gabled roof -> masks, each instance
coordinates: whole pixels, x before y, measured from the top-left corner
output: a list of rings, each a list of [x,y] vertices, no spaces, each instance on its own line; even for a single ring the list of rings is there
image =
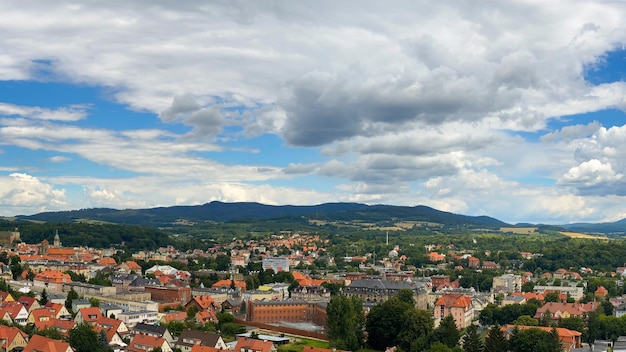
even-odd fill
[[[209,322],[215,322],[218,320],[216,315],[215,312],[211,311],[201,311],[197,313],[196,314],[196,318],[199,323],[203,324]]]
[[[220,338],[220,335],[216,333],[212,333],[204,331],[186,329],[182,331],[176,344],[176,346],[186,346],[191,347],[194,345],[198,344],[206,346],[216,346]]]
[[[132,330],[136,335],[138,333],[143,334],[154,335],[163,336],[166,332],[168,327],[157,325],[141,323],[137,323]]]
[[[35,309],[30,312],[30,317],[31,315],[35,323],[42,320],[42,318],[49,318],[44,320],[48,320],[56,315],[54,313],[49,310],[45,308],[38,308],[40,309]]]
[[[100,316],[102,317],[97,318],[95,322],[94,321],[95,326],[99,326],[103,327],[107,329],[111,329],[111,328],[117,331],[119,327],[123,322],[122,320]]]
[[[272,342],[255,339],[244,337],[238,339],[235,347],[234,351],[241,351],[246,350],[244,351],[265,352],[269,352],[272,350],[273,344]]]
[[[0,340],[2,340],[2,345],[0,345],[3,349],[7,347],[6,345],[7,343],[6,341],[10,342],[14,341],[17,335],[21,335],[23,339],[27,339],[28,335],[16,327],[10,327],[2,325],[0,325]]]
[[[70,320],[64,320],[55,318],[51,318],[46,321],[35,321],[35,325],[38,330],[43,330],[49,328],[53,328],[57,330],[61,335],[65,336],[69,336],[69,331],[75,327],[76,323]]]
[[[23,352],[60,352],[73,351],[68,343],[63,341],[53,339],[39,335],[33,335],[24,349]]]
[[[216,309],[217,305],[213,298],[210,296],[195,296],[187,304],[191,304],[193,302],[197,304],[199,308],[203,310],[212,309]]]
[[[12,301],[10,302],[5,302],[3,306],[1,307],[0,308],[0,316],[4,316],[4,312],[8,313],[11,318],[14,319],[21,313],[27,313],[27,311],[25,307],[20,303],[18,302]]]
[[[80,308],[78,313],[77,316],[80,314],[82,317],[83,321],[88,322],[94,322],[98,320],[102,315],[98,307],[88,307],[84,308]]]
[[[465,308],[469,308],[471,305],[471,298],[462,294],[444,294],[439,298],[435,304],[437,306],[444,306],[447,308],[458,307]]]
[[[31,297],[23,295],[24,296],[20,296],[17,301],[21,303],[27,310],[36,302],[36,299],[33,297]]]
[[[49,301],[43,306],[47,309],[52,312],[56,315],[57,315],[66,307],[62,304],[58,303],[56,303]]]
[[[149,335],[141,334],[136,334],[133,338],[128,346],[128,351],[149,351],[162,346],[166,343],[165,339],[158,337],[154,337]]]

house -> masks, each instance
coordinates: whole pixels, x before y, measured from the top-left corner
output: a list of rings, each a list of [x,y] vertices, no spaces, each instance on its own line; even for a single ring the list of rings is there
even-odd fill
[[[142,267],[134,261],[127,261],[118,265],[118,270],[122,272],[132,273],[133,272],[141,274],[142,272]]]
[[[167,324],[173,321],[182,321],[186,319],[187,317],[187,312],[173,311],[172,312],[168,312],[165,314],[160,318],[160,322]]]
[[[109,267],[116,266],[117,264],[114,258],[108,257],[103,257],[97,261],[97,264],[100,265],[107,267]]]
[[[590,302],[586,304],[572,303],[548,302],[541,307],[537,309],[534,318],[539,319],[548,317],[554,320],[558,320],[566,318],[575,317],[583,318],[588,313],[592,312],[598,308],[598,303]]]
[[[102,315],[98,307],[89,307],[87,308],[83,308],[78,311],[74,320],[77,324],[86,323],[93,325],[98,319],[102,317]]]
[[[58,292],[62,292],[64,284],[72,282],[71,278],[69,274],[65,274],[60,271],[47,269],[37,274],[33,280],[33,286],[40,288],[47,288],[52,291]]]
[[[165,326],[151,324],[139,323],[134,326],[132,330],[133,335],[139,334],[143,334],[155,337],[164,338],[168,343],[173,344],[174,338],[169,331]]]
[[[216,316],[215,312],[211,311],[201,311],[196,313],[195,317],[198,324],[205,324],[211,322],[218,322],[217,316]]]
[[[135,352],[140,352],[151,351],[159,348],[163,352],[172,352],[172,349],[165,339],[142,334],[135,334],[127,348],[128,351]]]
[[[94,326],[94,330],[97,334],[101,334],[103,332],[106,337],[107,343],[109,347],[115,348],[119,349],[127,346],[120,334],[113,328],[107,328],[99,325]]]
[[[142,310],[143,311],[123,312],[118,314],[117,318],[121,320],[130,328],[132,328],[139,323],[156,324],[158,319],[158,312],[154,311]]]
[[[39,322],[44,322],[50,320],[51,318],[55,318],[55,317],[51,311],[45,308],[39,308],[41,309],[36,309],[31,311],[27,319],[27,323],[35,324]]]
[[[200,312],[206,310],[215,312],[218,308],[217,304],[211,296],[195,296],[184,306],[185,310],[189,310],[193,306],[197,307]]]
[[[227,289],[234,285],[235,288],[238,288],[242,290],[246,290],[246,285],[245,281],[239,280],[222,279],[218,281],[211,286],[213,288],[227,288]]]
[[[55,318],[60,319],[69,319],[71,318],[71,314],[63,304],[51,302],[50,301],[45,304],[43,308],[47,309],[51,312],[52,312]]]
[[[69,343],[62,341],[53,339],[39,335],[35,334],[31,338],[25,347],[23,352],[74,352],[74,350],[70,347]]]
[[[106,316],[100,316],[93,324],[94,327],[98,326],[102,327],[106,329],[112,329],[116,332],[120,334],[120,336],[125,336],[131,333],[126,325],[123,321],[118,319],[105,317]]]
[[[26,308],[29,313],[33,310],[41,308],[41,306],[37,300],[33,297],[26,296],[24,295],[25,296],[20,296],[17,301],[21,303]]]
[[[563,328],[555,328],[557,332],[563,348],[565,352],[568,352],[573,349],[581,347],[581,339],[582,333],[580,332]],[[505,336],[505,338],[509,339],[514,329],[517,328],[521,330],[534,329],[539,329],[550,333],[554,329],[550,327],[534,326],[524,326],[508,324],[501,328]]]
[[[26,347],[28,335],[16,327],[11,327],[0,325],[0,340],[2,343],[1,347],[3,351],[10,351],[18,347]]]
[[[609,292],[608,291],[605,287],[601,286],[599,286],[594,293],[596,297],[601,298],[605,297],[607,296]]]
[[[15,300],[12,295],[8,292],[2,291],[0,291],[0,304],[5,304],[3,303],[10,302],[15,301]]]
[[[29,314],[25,307],[19,302],[12,301],[7,303],[0,307],[0,316],[5,317],[7,313],[10,317],[13,324],[26,325],[29,315]]]
[[[444,261],[445,259],[445,255],[435,252],[431,252],[427,254],[427,259],[432,262],[437,262]]]
[[[51,328],[57,330],[61,335],[65,337],[69,337],[69,331],[75,327],[76,323],[70,320],[63,320],[52,317],[48,318],[50,319],[37,321],[34,324],[37,330],[39,331]]]
[[[235,352],[277,352],[276,348],[272,342],[255,339],[246,337],[242,337],[238,339],[234,349]]]
[[[434,311],[435,324],[438,325],[443,318],[450,315],[454,318],[456,325],[458,329],[463,329],[467,327],[471,324],[474,314],[474,310],[471,298],[463,294],[455,293],[445,293],[436,301]]]
[[[232,315],[237,315],[241,313],[242,304],[242,300],[232,299],[231,300],[230,298],[221,303],[221,308],[224,312],[228,312],[234,314]]]
[[[176,343],[174,347],[179,349],[183,352],[190,352],[192,347],[195,345],[209,346],[221,349],[226,349],[226,345],[224,341],[221,336],[217,333],[213,333],[202,331],[185,329],[187,330],[183,330]]]

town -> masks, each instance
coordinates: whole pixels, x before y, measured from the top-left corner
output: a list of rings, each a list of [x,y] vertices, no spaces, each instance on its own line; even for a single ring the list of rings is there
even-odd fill
[[[181,251],[172,246],[129,253],[124,261],[115,248],[66,247],[62,245],[63,234],[56,231],[50,240],[45,239],[39,243],[24,243],[18,229],[0,233],[5,245],[0,257],[2,300],[0,334],[5,351],[50,351],[93,350],[93,342],[102,350],[123,351],[164,351],[203,352],[220,350],[251,351],[304,350],[308,352],[371,348],[377,350],[486,351],[492,349],[522,351],[524,343],[542,338],[556,340],[557,351],[620,350],[626,349],[626,329],[622,323],[626,308],[622,276],[626,274],[626,267],[617,267],[608,272],[599,272],[587,267],[547,270],[531,268],[533,260],[543,260],[544,253],[519,251],[515,260],[458,247],[451,243],[429,243],[420,247],[418,260],[412,260],[399,245],[389,245],[388,233],[384,245],[391,248],[385,256],[376,257],[375,253],[338,257],[325,254],[331,251],[332,241],[317,234],[283,231],[259,240],[241,240]],[[408,311],[422,316],[422,321],[405,316]],[[521,347],[497,345],[517,340]],[[484,343],[477,337],[482,330]]]

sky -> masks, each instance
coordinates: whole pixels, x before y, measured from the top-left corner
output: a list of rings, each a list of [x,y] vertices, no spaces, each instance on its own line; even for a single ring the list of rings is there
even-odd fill
[[[20,0],[0,3],[0,216],[28,215],[39,212],[104,207],[120,209],[202,204],[213,201],[303,205],[337,202],[414,206],[423,205],[466,215],[488,215],[510,223],[525,222],[554,224],[615,221],[626,217],[626,3],[621,1],[421,1],[234,1],[117,1]]]

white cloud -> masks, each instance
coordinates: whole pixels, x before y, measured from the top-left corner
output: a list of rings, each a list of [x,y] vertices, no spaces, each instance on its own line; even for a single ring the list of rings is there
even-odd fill
[[[44,211],[51,209],[57,209],[66,205],[65,190],[56,188],[52,184],[43,182],[36,177],[22,173],[13,173],[6,177],[0,177],[0,212],[4,214],[27,214]]]

